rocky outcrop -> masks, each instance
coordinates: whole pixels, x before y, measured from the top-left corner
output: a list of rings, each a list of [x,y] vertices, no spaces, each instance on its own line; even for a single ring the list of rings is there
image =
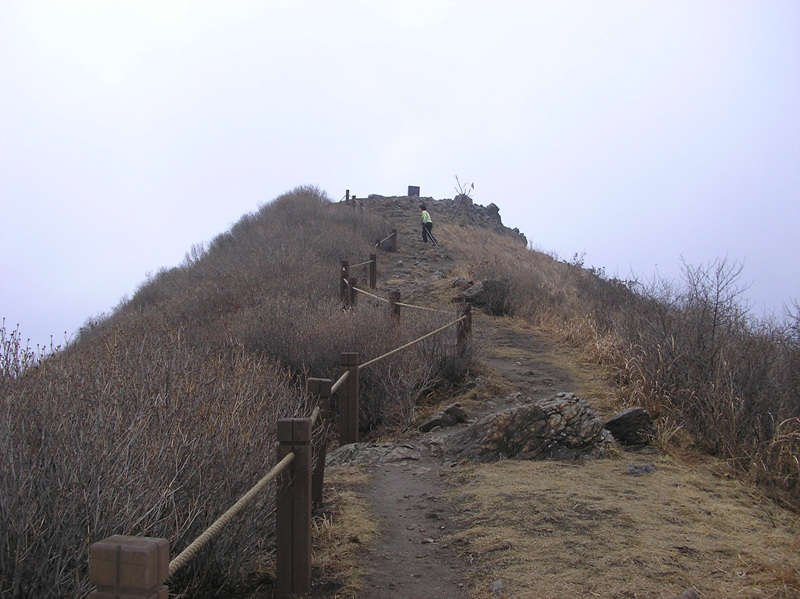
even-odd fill
[[[508,313],[510,309],[510,298],[511,282],[508,277],[499,277],[501,278],[483,280],[463,288],[453,300],[453,302],[462,303],[469,303],[478,308],[482,309],[491,315],[500,316]]]
[[[603,456],[614,440],[585,401],[576,397],[573,393],[559,393],[547,399],[517,407],[486,417],[467,429],[454,435],[447,440],[445,451],[455,459],[469,459],[486,462],[507,458],[524,459],[541,459],[545,458],[572,459],[585,455]]]
[[[626,410],[608,420],[603,427],[611,432],[615,440],[624,445],[640,445],[647,444],[655,434],[655,428],[652,417],[644,408],[639,407],[635,407]]]
[[[477,204],[468,196],[457,195],[454,199],[436,199],[429,197],[407,196],[385,196],[377,194],[371,194],[366,198],[360,198],[359,202],[369,205],[370,202],[379,202],[392,205],[411,214],[416,218],[419,204],[425,203],[434,218],[434,224],[456,223],[473,225],[490,229],[511,237],[523,245],[527,247],[528,241],[525,235],[516,228],[510,228],[503,225],[499,207],[494,203],[484,206]]]

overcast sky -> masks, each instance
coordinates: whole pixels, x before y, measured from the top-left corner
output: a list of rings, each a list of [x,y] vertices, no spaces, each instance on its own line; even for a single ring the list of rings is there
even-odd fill
[[[504,223],[523,231],[535,247],[569,260],[575,255],[615,276],[678,276],[680,259],[696,265],[721,257],[745,263],[743,278],[756,313],[781,311],[783,303],[800,298],[800,1],[788,0],[445,2],[313,2],[0,0],[0,316],[36,345],[70,336],[90,317],[109,310],[159,268],[178,265],[193,244],[209,241],[244,215],[298,185],[317,185],[338,201],[347,189],[358,195],[403,195],[411,184],[437,199],[454,197],[455,177],[474,186],[474,201],[498,204]]]

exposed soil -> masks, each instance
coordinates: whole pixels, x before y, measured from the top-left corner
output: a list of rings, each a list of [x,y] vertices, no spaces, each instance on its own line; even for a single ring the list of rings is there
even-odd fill
[[[381,540],[364,555],[365,566],[370,573],[358,597],[364,599],[445,599],[466,598],[470,582],[466,572],[469,568],[458,543],[451,538],[458,526],[453,517],[461,510],[448,498],[460,485],[453,475],[459,465],[447,460],[442,450],[446,438],[456,432],[460,428],[438,429],[398,444],[400,450],[372,465],[373,482],[364,492],[381,524]],[[557,389],[569,389],[571,385],[568,373],[548,363],[519,360],[520,353],[535,355],[542,353],[541,345],[531,336],[497,326],[486,319],[478,317],[472,334],[491,342],[492,347],[502,347],[513,350],[500,357],[494,354],[486,362],[515,387],[537,397],[547,397]],[[470,420],[511,407],[517,402],[515,393],[479,402],[470,402]]]
[[[621,452],[618,458],[572,462],[501,462],[485,465],[452,462],[441,450],[447,437],[460,429],[454,426],[382,446],[382,453],[368,464],[372,482],[361,489],[379,523],[380,539],[364,549],[362,561],[367,573],[362,589],[353,595],[361,599],[419,599],[604,597],[670,599],[693,587],[701,597],[800,597],[800,538],[797,518],[763,500],[756,491],[730,478],[712,460],[691,465],[650,448]],[[466,399],[464,406],[471,420],[512,406],[521,401],[534,401],[561,391],[577,391],[588,382],[578,369],[569,367],[549,340],[508,320],[476,315],[472,333],[484,346],[485,377],[493,380]],[[459,261],[444,248],[423,247],[421,242],[406,241],[405,249],[383,258],[384,285],[403,290],[404,298],[432,301],[442,288],[441,282]],[[610,416],[608,400],[585,397],[601,418]],[[648,474],[634,475],[629,467],[645,467]]]

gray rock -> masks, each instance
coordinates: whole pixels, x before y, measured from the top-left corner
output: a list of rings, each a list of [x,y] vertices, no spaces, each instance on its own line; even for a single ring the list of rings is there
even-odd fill
[[[472,459],[484,462],[494,461],[502,458],[533,459],[553,458],[558,459],[573,459],[586,455],[603,456],[608,449],[610,440],[599,419],[595,416],[588,403],[571,393],[560,393],[543,400],[519,406],[485,417],[470,427],[453,435],[446,441],[445,451],[457,459]]]
[[[450,405],[441,412],[429,418],[419,426],[421,432],[428,432],[438,427],[447,428],[457,424],[464,423],[468,421],[466,414],[459,403],[455,403]]]
[[[648,443],[655,433],[655,428],[651,415],[643,408],[639,407],[635,407],[626,410],[608,420],[603,426],[610,431],[616,440],[625,445],[640,445]]]
[[[637,476],[654,473],[657,469],[653,463],[649,463],[642,465],[628,464],[625,469],[625,473],[629,475]]]
[[[490,584],[489,591],[495,596],[501,596],[505,592],[504,579],[499,579]]]

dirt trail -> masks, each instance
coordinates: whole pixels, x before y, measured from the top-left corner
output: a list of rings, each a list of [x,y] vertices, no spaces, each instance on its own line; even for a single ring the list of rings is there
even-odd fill
[[[673,599],[687,589],[697,589],[700,598],[800,598],[800,526],[797,517],[768,503],[753,489],[729,477],[713,460],[694,456],[692,465],[650,448],[623,452],[615,459],[573,462],[511,460],[488,465],[453,463],[443,453],[444,442],[466,424],[383,445],[366,461],[372,480],[362,491],[379,523],[381,537],[365,549],[361,560],[368,574],[356,596],[360,599],[457,599],[478,598],[559,599],[578,597]],[[486,348],[484,362],[505,390],[485,394],[465,406],[470,420],[561,391],[575,391],[588,381],[586,374],[553,357],[558,351],[551,342],[506,320],[476,314],[472,333]],[[399,253],[382,256],[382,287],[402,290],[403,300],[428,305],[460,260],[445,248],[425,247],[416,236],[416,213],[409,213]],[[585,396],[600,418],[609,416],[610,404]],[[628,467],[651,466],[647,476],[631,476]]]
[[[452,476],[454,463],[448,462],[442,450],[447,437],[458,431],[460,427],[439,429],[399,443],[384,457],[370,465],[373,483],[364,492],[380,525],[381,538],[364,556],[364,565],[369,574],[357,598],[365,599],[467,599],[469,563],[464,558],[459,547],[447,538],[456,531],[455,515],[460,511],[444,496],[457,485]],[[472,334],[488,346],[508,350],[486,356],[486,363],[501,374],[510,386],[535,398],[551,396],[557,390],[568,390],[571,386],[569,375],[544,360],[531,360],[545,351],[543,339],[502,326],[502,321],[476,314]],[[386,255],[381,285],[402,292],[403,301],[430,304],[432,286],[449,274],[460,259],[442,246],[424,245],[416,234],[417,226],[411,224],[407,210],[396,207],[390,215],[395,223],[402,217],[407,218],[400,228],[402,241],[396,254]],[[514,405],[515,399],[497,397],[472,407],[469,413],[470,421],[489,413],[501,411]]]
[[[459,508],[446,498],[447,493],[458,485],[453,476],[455,464],[447,460],[442,449],[447,438],[462,427],[448,429],[438,429],[402,442],[371,467],[373,484],[364,491],[380,524],[381,540],[364,555],[366,569],[370,572],[358,597],[364,599],[466,599],[469,563],[464,558],[458,545],[449,539],[457,527],[454,518]],[[570,389],[571,381],[568,374],[546,362],[524,362],[519,359],[520,353],[535,354],[542,351],[540,343],[535,337],[504,328],[484,318],[477,318],[473,331],[474,336],[486,338],[495,347],[508,348],[507,357],[491,357],[486,361],[512,385],[533,396],[549,396],[556,390]],[[504,397],[496,397],[472,408],[468,413],[471,421],[489,413],[502,411],[516,404],[515,394]]]

